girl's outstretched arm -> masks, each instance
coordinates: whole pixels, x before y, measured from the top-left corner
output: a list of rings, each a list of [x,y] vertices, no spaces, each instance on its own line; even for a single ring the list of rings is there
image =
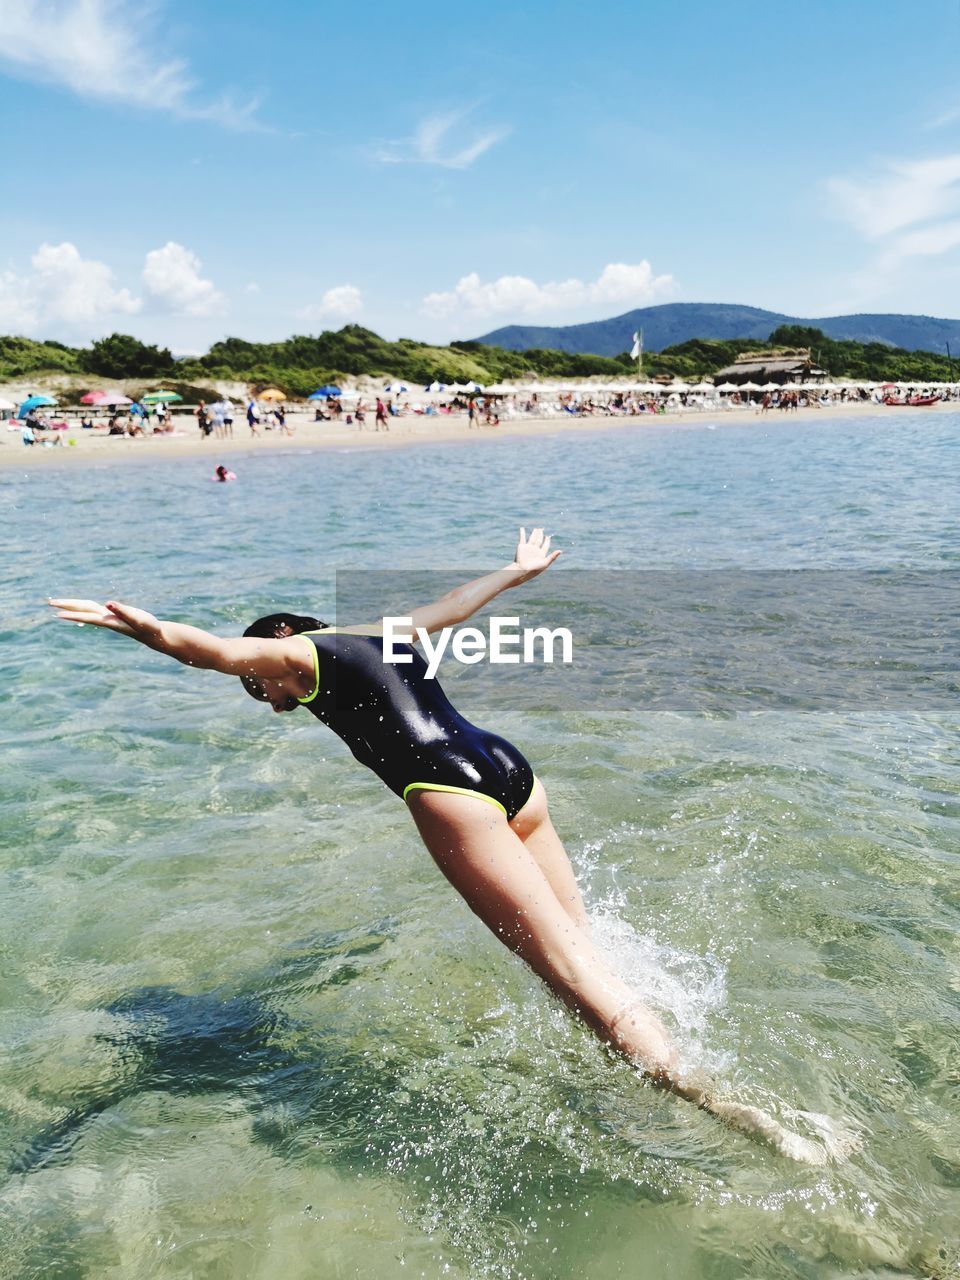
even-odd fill
[[[558,550],[550,552],[551,538],[540,528],[533,529],[528,539],[525,529],[521,528],[514,560],[502,569],[490,573],[455,588],[436,601],[413,610],[411,616],[414,632],[418,627],[430,634],[461,623],[505,590],[527,581],[545,571],[562,553]]]
[[[273,639],[250,637],[224,639],[190,625],[161,620],[146,611],[113,601],[102,604],[90,600],[57,598],[48,600],[48,604],[57,611],[57,617],[70,622],[98,626],[127,636],[188,666],[215,670],[232,676],[254,676],[263,679],[281,679],[285,676],[306,672],[311,664],[303,643],[295,638]]]

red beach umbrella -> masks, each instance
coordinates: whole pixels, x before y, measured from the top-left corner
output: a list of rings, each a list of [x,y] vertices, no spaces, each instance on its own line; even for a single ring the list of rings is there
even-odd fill
[[[81,397],[80,403],[87,405],[127,405],[133,402],[130,399],[118,393],[102,391],[92,391]]]

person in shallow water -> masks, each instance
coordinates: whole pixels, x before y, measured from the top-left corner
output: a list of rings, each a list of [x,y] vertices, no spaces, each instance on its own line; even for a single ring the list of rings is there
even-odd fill
[[[521,958],[603,1039],[635,1063],[652,1080],[743,1131],[765,1139],[783,1154],[819,1165],[843,1150],[825,1117],[803,1114],[825,1142],[812,1141],[788,1130],[765,1111],[718,1097],[710,1081],[680,1069],[677,1051],[660,1020],[610,967],[591,940],[586,910],[568,858],[549,816],[545,789],[522,754],[503,738],[468,723],[450,704],[437,681],[427,678],[425,661],[411,645],[393,645],[410,660],[396,665],[383,661],[382,623],[331,628],[313,618],[281,612],[258,620],[239,638],[222,639],[195,627],[161,620],[144,611],[122,603],[59,598],[48,601],[59,618],[119,632],[187,665],[239,677],[248,693],[281,713],[304,707],[344,739],[354,755],[405,801],[424,843],[442,872],[491,931]],[[432,633],[458,625],[496,597],[544,572],[559,556],[541,529],[521,532],[513,562],[411,612],[412,628]]]

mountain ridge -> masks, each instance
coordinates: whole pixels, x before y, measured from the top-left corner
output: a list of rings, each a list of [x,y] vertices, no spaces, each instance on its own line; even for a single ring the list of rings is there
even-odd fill
[[[945,354],[948,344],[952,352],[960,353],[960,320],[900,313],[867,313],[815,318],[798,317],[739,304],[713,303],[669,303],[633,310],[605,320],[562,326],[506,325],[472,341],[513,351],[548,348],[569,353],[614,356],[631,349],[633,332],[644,330],[644,349],[654,353],[694,338],[711,339],[755,338],[764,341],[779,325],[790,324],[815,327],[833,339],[882,344],[910,351],[924,350]]]

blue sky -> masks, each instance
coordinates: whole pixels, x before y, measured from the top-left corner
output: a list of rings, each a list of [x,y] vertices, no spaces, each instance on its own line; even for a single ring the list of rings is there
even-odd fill
[[[370,0],[362,5],[204,0],[4,0],[0,8],[0,114],[8,192],[0,213],[0,330],[81,342],[117,329],[188,352],[229,334],[265,341],[357,321],[384,334],[445,341],[515,322],[571,324],[673,300],[740,302],[808,316],[861,310],[960,315],[960,91],[952,64],[960,39],[960,0],[884,5],[856,0],[777,7],[767,0],[499,3],[474,6]]]

